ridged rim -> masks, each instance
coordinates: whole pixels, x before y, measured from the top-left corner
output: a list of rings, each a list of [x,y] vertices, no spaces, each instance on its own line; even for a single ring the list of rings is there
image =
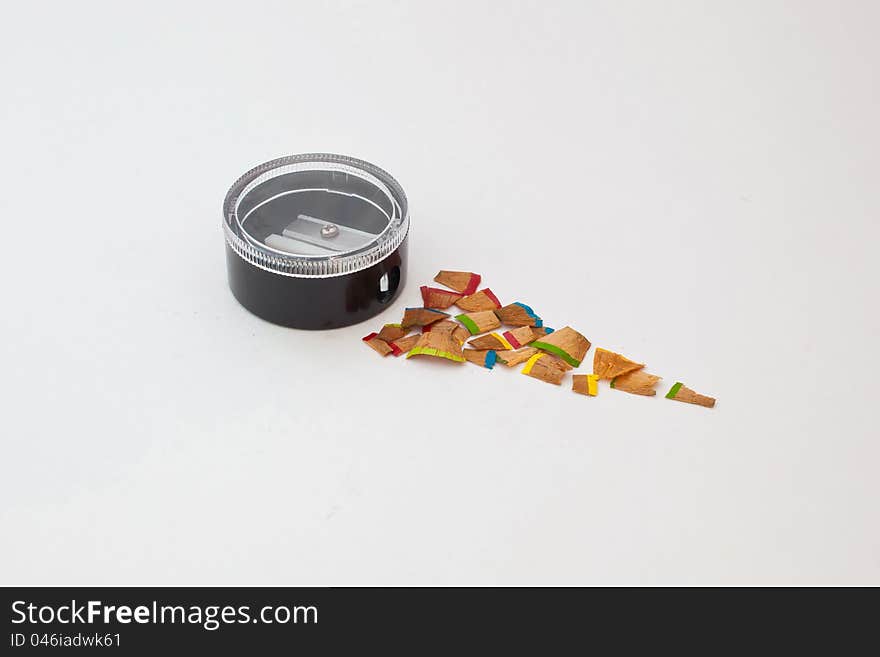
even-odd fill
[[[261,164],[242,175],[229,189],[223,203],[223,225],[226,242],[237,255],[251,264],[271,272],[286,276],[306,278],[325,278],[350,274],[367,268],[383,260],[396,250],[407,236],[409,227],[409,212],[407,198],[400,184],[384,170],[366,161],[343,155],[323,153],[310,153],[282,157]],[[400,215],[392,220],[377,240],[359,250],[341,255],[311,256],[284,255],[261,248],[243,235],[235,213],[240,200],[252,187],[282,170],[296,167],[313,163],[324,169],[337,170],[360,175],[388,192],[400,210]]]

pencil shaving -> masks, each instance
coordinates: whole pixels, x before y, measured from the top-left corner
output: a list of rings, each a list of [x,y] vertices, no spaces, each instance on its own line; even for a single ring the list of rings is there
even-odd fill
[[[471,295],[460,298],[455,304],[460,308],[468,312],[472,312],[499,309],[501,305],[496,297],[488,287]]]
[[[473,363],[488,369],[492,369],[497,361],[497,356],[495,351],[491,349],[486,350],[470,349],[464,349],[462,353],[467,361]]]
[[[591,344],[584,336],[570,327],[567,326],[532,342],[532,346],[550,353],[562,359],[573,367],[579,367]]]
[[[513,367],[529,360],[534,354],[538,353],[538,350],[531,347],[527,347],[514,351],[505,351],[497,352],[497,361],[509,367]]]
[[[708,408],[713,408],[716,402],[715,398],[700,394],[686,387],[680,382],[676,382],[666,395],[666,399],[672,399],[678,401],[702,406]]]
[[[611,387],[616,390],[619,390],[633,394],[645,396],[655,396],[656,392],[655,387],[662,377],[650,374],[642,370],[636,370],[613,378],[611,382]]]
[[[496,329],[501,325],[499,319],[492,310],[486,310],[458,315],[454,318],[459,321],[473,335],[479,334]]]
[[[465,272],[442,270],[435,276],[434,281],[454,290],[464,295],[470,295],[476,292],[481,280],[481,275],[470,272]]]
[[[593,372],[602,379],[612,379],[618,376],[643,368],[645,364],[637,363],[617,353],[606,350],[598,347],[594,353]]]
[[[586,374],[584,375],[573,375],[572,380],[572,390],[579,394],[590,396],[597,396],[598,392],[598,384],[599,376],[592,374]]]
[[[514,302],[494,311],[501,322],[506,325],[511,326],[528,326],[541,327],[543,324],[541,318],[537,316],[530,306],[519,302]]]
[[[406,329],[415,326],[425,326],[449,317],[450,314],[428,308],[406,308],[401,323],[402,328]]]
[[[446,309],[457,303],[462,298],[461,294],[442,289],[423,286],[420,289],[424,307],[435,309]]]

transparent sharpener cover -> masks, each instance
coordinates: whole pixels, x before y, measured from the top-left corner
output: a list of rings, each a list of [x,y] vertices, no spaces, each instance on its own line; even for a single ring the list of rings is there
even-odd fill
[[[351,273],[374,264],[395,250],[406,236],[409,221],[406,198],[398,183],[386,172],[366,162],[345,156],[326,154],[308,154],[279,159],[260,166],[244,175],[230,190],[224,203],[226,239],[239,255],[259,266],[278,273],[296,276],[330,276]]]

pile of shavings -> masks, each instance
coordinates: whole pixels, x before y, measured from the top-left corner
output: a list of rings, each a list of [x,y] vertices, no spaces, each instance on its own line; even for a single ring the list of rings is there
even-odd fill
[[[531,306],[519,301],[503,305],[489,287],[480,289],[482,277],[477,273],[441,270],[433,280],[444,288],[424,286],[420,288],[423,306],[406,308],[400,322],[386,325],[361,339],[381,356],[432,357],[458,364],[469,363],[492,370],[498,363],[510,368],[522,365],[521,374],[561,387],[568,372],[572,372],[572,391],[592,398],[599,394],[599,381],[608,381],[610,389],[642,396],[656,396],[656,388],[662,377],[645,371],[645,365],[612,351],[597,347],[593,354],[593,373],[577,374],[592,345],[585,336],[570,326],[555,330],[546,326]],[[713,408],[716,400],[675,382],[665,394],[666,399]],[[448,311],[453,305],[464,312],[457,314]]]

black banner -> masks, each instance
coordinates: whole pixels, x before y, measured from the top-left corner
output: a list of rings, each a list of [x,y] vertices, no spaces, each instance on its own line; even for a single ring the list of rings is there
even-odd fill
[[[343,649],[377,649],[396,654],[417,654],[439,647],[469,653],[478,646],[491,652],[535,646],[539,655],[611,643],[619,650],[630,648],[686,646],[788,649],[804,640],[814,649],[824,644],[835,652],[873,625],[874,607],[856,605],[848,592],[796,590],[631,589],[517,588],[134,588],[6,588],[2,590],[4,629],[0,653],[12,655],[51,651],[57,654],[88,651],[132,655],[185,651],[251,653],[255,651],[307,650],[310,654],[335,654]],[[833,632],[833,619],[846,618],[846,635]]]

